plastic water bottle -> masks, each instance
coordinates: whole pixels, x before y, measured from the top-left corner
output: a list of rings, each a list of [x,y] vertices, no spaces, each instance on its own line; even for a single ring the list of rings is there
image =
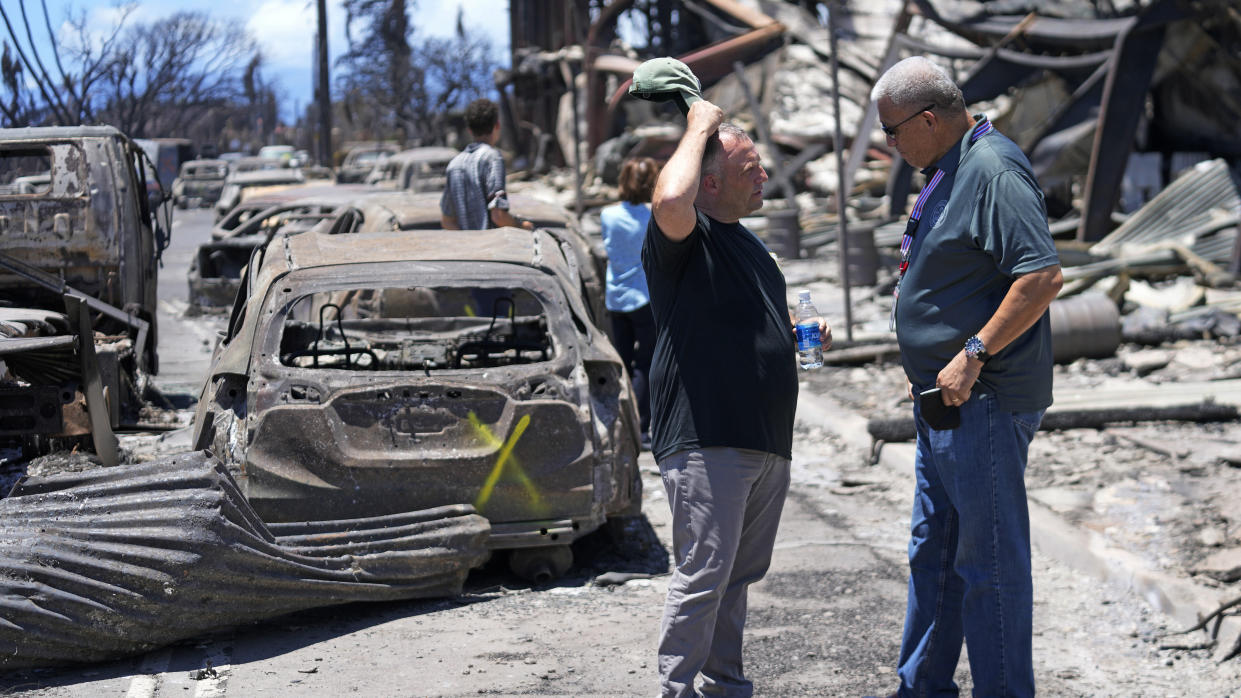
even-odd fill
[[[809,290],[800,290],[798,306],[796,311],[797,323],[795,327],[796,341],[799,365],[803,369],[814,369],[822,366],[822,343],[819,325],[819,313],[811,301]]]

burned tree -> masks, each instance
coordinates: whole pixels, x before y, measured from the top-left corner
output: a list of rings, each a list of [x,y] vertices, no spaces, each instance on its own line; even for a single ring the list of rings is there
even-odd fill
[[[0,113],[6,126],[71,125],[108,122],[133,138],[185,131],[212,110],[243,103],[242,73],[253,74],[262,61],[255,41],[237,20],[216,20],[201,12],[178,12],[152,22],[131,22],[134,4],[119,9],[111,26],[101,33],[83,12],[70,11],[58,32],[45,3],[37,14],[23,1],[0,8],[0,17],[7,35],[0,64]],[[269,93],[271,89],[260,81],[260,87]]]
[[[0,15],[10,40],[4,42],[4,87],[9,94],[3,110],[6,126],[50,125],[72,125],[95,122],[95,103],[88,97],[113,66],[117,39],[134,6],[120,8],[114,25],[102,39],[91,39],[85,14],[70,12],[65,21],[67,29],[63,36],[53,31],[50,16],[43,5],[43,29],[50,44],[50,68],[35,40],[34,19],[28,11],[24,0],[19,0],[17,13],[0,6]]]
[[[412,98],[415,70],[411,62],[409,15],[404,0],[347,0],[343,3],[346,11],[346,30],[350,50],[340,59],[344,69],[341,80],[347,119],[368,133],[381,134],[403,126],[412,120],[407,107]],[[355,37],[353,32],[356,25],[362,25],[361,33]]]
[[[242,71],[258,60],[257,47],[238,22],[213,20],[203,13],[180,12],[148,24],[136,24],[123,33],[116,46],[117,58],[103,83],[107,100],[100,110],[100,116],[135,138],[176,131],[202,117],[209,108],[237,100],[242,96],[240,81]],[[120,56],[133,56],[133,60],[120,60]]]
[[[343,71],[337,87],[342,93],[346,118],[359,132],[359,136],[373,139],[391,137],[428,144],[441,141],[448,112],[461,109],[472,99],[483,96],[491,89],[490,76],[495,65],[490,41],[483,35],[467,31],[459,9],[454,35],[448,38],[418,36],[409,23],[409,5],[403,0],[345,0],[349,51],[339,60]]]

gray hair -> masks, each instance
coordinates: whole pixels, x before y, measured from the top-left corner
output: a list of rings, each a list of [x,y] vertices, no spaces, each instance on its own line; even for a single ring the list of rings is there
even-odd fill
[[[726,134],[735,139],[749,139],[748,134],[741,127],[729,122],[724,122],[718,128],[717,132],[707,139],[700,165],[700,175],[713,174],[719,176],[721,172],[721,166],[720,157],[723,152],[722,136]]]
[[[870,96],[873,103],[887,97],[894,106],[917,108],[930,104],[949,112],[962,112],[966,109],[962,92],[945,70],[925,57],[915,56],[900,61],[887,70],[874,85]]]

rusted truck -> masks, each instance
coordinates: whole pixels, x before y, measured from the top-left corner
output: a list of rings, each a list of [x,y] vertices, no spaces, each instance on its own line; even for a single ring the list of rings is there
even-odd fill
[[[247,271],[200,396],[194,429],[195,448],[209,449],[231,469],[251,505],[266,522],[368,517],[453,504],[469,504],[490,521],[490,548],[508,551],[511,568],[528,579],[544,580],[563,574],[572,562],[569,543],[607,523],[640,513],[639,440],[636,403],[617,351],[590,318],[575,250],[547,230],[502,229],[483,231],[388,230],[384,232],[328,234],[314,231],[273,237]]]
[[[5,366],[0,382],[0,439],[39,451],[48,447],[51,439],[96,433],[96,446],[113,437],[108,429],[135,415],[141,399],[143,376],[156,372],[156,287],[158,258],[168,239],[152,210],[145,191],[149,165],[141,149],[114,127],[0,128],[0,305],[0,358]]]

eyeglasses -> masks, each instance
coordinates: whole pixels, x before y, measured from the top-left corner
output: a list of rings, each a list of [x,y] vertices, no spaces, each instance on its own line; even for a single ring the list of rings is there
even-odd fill
[[[936,105],[930,104],[890,127],[880,124],[881,131],[889,138],[896,139],[896,131],[899,127],[926,111],[932,111]]]

